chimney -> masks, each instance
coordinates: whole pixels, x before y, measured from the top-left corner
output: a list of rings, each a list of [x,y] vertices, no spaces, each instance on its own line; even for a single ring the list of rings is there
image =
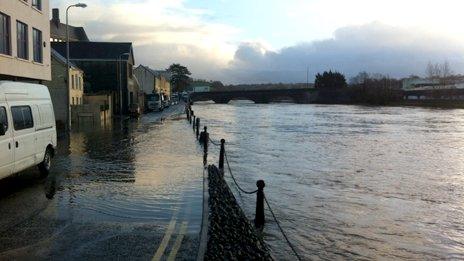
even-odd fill
[[[60,23],[59,10],[58,8],[53,8],[52,11],[52,20],[56,25],[57,27]]]

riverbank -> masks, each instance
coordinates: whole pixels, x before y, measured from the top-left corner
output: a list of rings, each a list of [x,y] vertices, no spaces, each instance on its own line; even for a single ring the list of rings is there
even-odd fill
[[[257,233],[238,204],[234,196],[220,172],[216,166],[213,165],[208,167],[209,199],[209,223],[207,248],[205,260],[272,260],[268,250],[262,238]]]

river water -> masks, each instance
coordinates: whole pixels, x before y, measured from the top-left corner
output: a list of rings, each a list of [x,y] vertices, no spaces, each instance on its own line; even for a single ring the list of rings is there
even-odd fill
[[[372,107],[276,104],[260,105],[241,103],[222,105],[199,103],[194,106],[195,113],[208,127],[213,140],[226,139],[230,164],[238,181],[245,189],[254,190],[256,180],[264,179],[266,183],[265,193],[284,229],[304,259],[417,259],[464,259],[464,110],[447,110],[400,107]],[[277,259],[293,259],[291,252],[267,211],[267,224],[264,232],[266,241]],[[254,216],[255,196],[240,195],[229,178],[229,184],[250,219]],[[216,161],[217,152],[209,157]]]

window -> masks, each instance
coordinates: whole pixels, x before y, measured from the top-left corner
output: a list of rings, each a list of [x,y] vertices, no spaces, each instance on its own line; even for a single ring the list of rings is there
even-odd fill
[[[32,6],[37,9],[40,10],[42,10],[42,1],[40,0],[32,0]]]
[[[0,124],[3,124],[4,128],[5,126],[5,131],[9,130],[8,129],[8,121],[7,117],[6,108],[4,107],[0,107]]]
[[[13,119],[14,129],[17,131],[31,128],[34,126],[32,114],[31,107],[27,106],[14,106],[16,107],[11,107],[11,111]]]
[[[25,24],[21,22],[17,21],[17,57],[23,59],[27,60],[28,58],[28,26]]]
[[[128,66],[128,72],[129,78],[131,78],[132,80],[133,76],[133,66],[134,65],[130,64]]]
[[[73,100],[75,100],[73,96],[72,99],[72,103],[70,104],[74,105],[75,103],[75,101]]]
[[[42,33],[41,31],[34,28],[33,29],[33,54],[34,62],[42,63],[43,61],[43,52],[42,37]]]
[[[0,12],[0,53],[2,54],[11,55],[11,49],[10,28],[10,17]]]

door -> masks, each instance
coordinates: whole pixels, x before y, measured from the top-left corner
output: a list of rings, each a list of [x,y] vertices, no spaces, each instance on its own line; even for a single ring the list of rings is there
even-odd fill
[[[14,130],[13,131],[13,142],[12,147],[14,147],[14,159],[15,163],[14,168],[14,173],[16,173],[35,165],[36,138],[34,126],[34,121],[32,113],[32,108],[28,105],[10,105],[11,113],[12,117]]]
[[[14,151],[12,147],[12,131],[11,120],[9,116],[8,109],[8,105],[0,103],[0,124],[4,124],[6,131],[5,135],[0,136],[0,179],[8,176],[13,173],[14,161]]]

